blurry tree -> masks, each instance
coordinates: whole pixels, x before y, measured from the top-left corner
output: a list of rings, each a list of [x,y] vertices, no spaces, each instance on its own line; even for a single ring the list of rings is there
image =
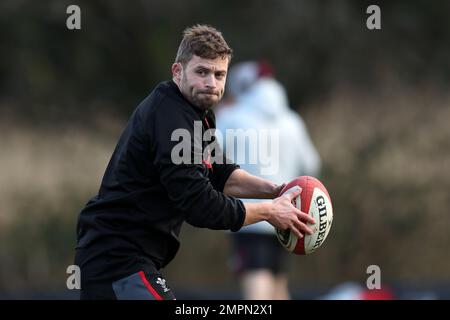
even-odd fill
[[[268,58],[273,64],[281,80],[287,85],[293,105],[306,105],[309,101],[325,97],[336,84],[348,83],[367,89],[394,77],[413,85],[429,81],[447,84],[450,76],[450,21],[447,16],[450,11],[450,2],[443,0],[432,1],[416,0],[377,1],[382,13],[382,30],[372,32],[366,28],[366,9],[370,1],[283,0],[277,1],[262,0],[214,2],[201,0],[184,1],[160,0],[127,2],[119,1],[78,1],[82,14],[82,30],[70,31],[65,27],[66,7],[73,2],[50,0],[37,2],[5,0],[0,3],[0,93],[3,100],[12,101],[17,111],[25,113],[30,119],[52,117],[57,119],[89,116],[90,112],[107,109],[127,115],[158,81],[170,78],[170,65],[173,61],[184,27],[197,23],[209,23],[222,30],[235,53],[234,61],[258,57]]]

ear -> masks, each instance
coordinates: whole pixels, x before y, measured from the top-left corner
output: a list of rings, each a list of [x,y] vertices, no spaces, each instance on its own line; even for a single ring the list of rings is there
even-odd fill
[[[181,64],[182,63],[174,63],[172,66],[172,73],[173,77],[176,81],[180,81],[181,80],[181,76],[183,68]]]

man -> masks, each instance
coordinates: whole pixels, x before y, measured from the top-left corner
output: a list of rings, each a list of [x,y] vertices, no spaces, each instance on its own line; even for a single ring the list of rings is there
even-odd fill
[[[300,237],[305,233],[313,233],[305,224],[314,222],[308,215],[299,211],[290,202],[298,193],[276,198],[283,185],[276,185],[267,180],[250,175],[233,164],[210,163],[208,155],[197,162],[198,154],[217,155],[208,152],[209,142],[199,141],[195,136],[196,127],[199,123],[204,131],[215,128],[215,118],[210,109],[219,102],[223,95],[228,67],[232,52],[219,31],[207,25],[197,25],[185,30],[172,70],[173,80],[160,83],[135,110],[121,136],[104,175],[98,195],[90,200],[80,214],[77,229],[78,242],[75,262],[81,269],[81,299],[175,299],[160,270],[173,259],[179,247],[178,235],[184,220],[196,227],[237,231],[243,226],[264,220],[282,229],[290,228]],[[189,151],[173,152],[178,149],[180,141],[172,138],[179,129],[189,133],[193,146]],[[239,198],[276,199],[262,203],[243,203]]]
[[[227,97],[232,103],[225,106],[217,113],[217,127],[225,138],[223,144],[226,153],[226,146],[234,146],[234,161],[249,173],[279,183],[290,180],[294,177],[302,175],[317,175],[320,167],[320,157],[310,138],[304,122],[298,114],[290,109],[286,91],[273,75],[272,68],[268,62],[263,61],[247,61],[236,64],[230,68],[227,83]],[[243,227],[238,232],[232,233],[232,251],[231,267],[240,280],[244,299],[249,300],[267,300],[290,299],[286,272],[288,252],[278,243],[273,226],[264,221]],[[262,158],[255,154],[256,149],[249,140],[244,144],[245,139],[236,135],[225,135],[228,129],[233,129],[244,134],[267,132],[274,134],[274,139],[261,139],[258,146],[261,150],[264,143],[267,150],[272,150],[269,156]],[[251,162],[252,156],[256,161]],[[250,200],[256,202],[262,200]]]

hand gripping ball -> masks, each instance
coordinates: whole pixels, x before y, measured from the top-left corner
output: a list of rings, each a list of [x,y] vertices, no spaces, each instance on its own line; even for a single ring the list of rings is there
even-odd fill
[[[276,229],[277,238],[285,249],[295,254],[302,255],[310,254],[319,248],[325,240],[331,228],[333,217],[333,211],[331,199],[326,188],[318,179],[310,176],[301,176],[296,178],[287,184],[280,193],[280,195],[292,192],[300,187],[302,188],[302,193],[292,201],[293,205],[297,208],[313,217],[315,221],[315,225],[307,224],[314,232],[312,235],[306,234],[300,240],[290,229],[284,230]]]

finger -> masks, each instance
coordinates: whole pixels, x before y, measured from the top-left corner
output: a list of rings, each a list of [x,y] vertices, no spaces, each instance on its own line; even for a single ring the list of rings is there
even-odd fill
[[[297,237],[299,239],[303,238],[304,236],[295,226],[291,226],[293,227],[290,227],[291,232],[293,232]]]
[[[310,234],[310,235],[314,233],[312,229],[307,226],[307,225],[302,222],[298,220],[297,220],[295,224],[295,227],[301,232],[305,233]]]
[[[313,217],[297,209],[296,208],[296,212],[298,217],[300,221],[304,221],[309,223],[311,224],[315,224],[315,221]]]

